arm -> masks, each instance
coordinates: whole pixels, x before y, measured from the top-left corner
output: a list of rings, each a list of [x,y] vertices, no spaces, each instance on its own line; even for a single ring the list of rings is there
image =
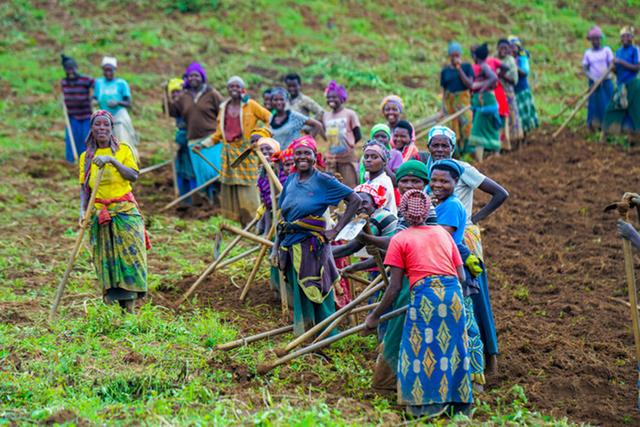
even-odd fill
[[[465,86],[469,89],[471,89],[473,85],[473,80],[471,77],[467,76],[463,69],[461,65],[456,65],[456,69],[461,80]]]
[[[344,257],[349,256],[358,251],[365,246],[357,240],[354,239],[345,244],[336,246],[332,246],[332,254],[334,258],[340,258]]]
[[[352,220],[361,204],[361,200],[355,192],[351,192],[344,200],[346,201],[347,205],[344,213],[339,220],[337,224],[332,230],[328,230],[325,234],[328,240],[332,241],[335,237],[344,227],[348,223]]]
[[[131,106],[131,98],[127,96],[124,96],[122,101],[118,101],[117,104],[119,106],[125,107],[126,108],[130,108]]]
[[[640,63],[633,64],[624,60],[619,58],[615,58],[614,60],[615,64],[619,65],[632,71],[640,71]]]
[[[360,242],[365,245],[372,245],[382,250],[387,250],[392,237],[393,236],[376,236],[364,233],[360,233],[356,238]]]
[[[379,304],[367,317],[365,321],[367,328],[374,329],[378,324],[380,316],[385,313],[395,300],[402,286],[402,281],[404,273],[404,269],[397,267],[391,267],[391,276],[389,285],[384,294]]]
[[[464,266],[461,265],[461,266],[456,267],[457,274],[459,279],[460,283],[464,283],[466,279],[466,275],[464,271]]]
[[[81,185],[80,190],[80,221],[82,221],[82,219],[86,210],[89,199],[89,196],[83,189]]]
[[[477,86],[476,90],[483,92],[485,91],[492,90],[495,86],[497,82],[498,78],[491,68],[484,62],[481,67],[483,75],[487,78]]]
[[[491,179],[486,177],[479,187],[484,192],[492,196],[490,201],[482,209],[472,216],[471,221],[475,224],[485,219],[503,204],[509,196],[509,194],[506,189]]]
[[[377,267],[376,261],[372,256],[363,261],[351,264],[341,270],[344,273],[352,273],[365,270],[371,269]]]
[[[322,138],[326,140],[327,139],[325,133],[323,126],[318,120],[312,118],[308,118],[305,122],[304,124],[312,128],[312,135],[318,135],[318,134],[323,137]]]

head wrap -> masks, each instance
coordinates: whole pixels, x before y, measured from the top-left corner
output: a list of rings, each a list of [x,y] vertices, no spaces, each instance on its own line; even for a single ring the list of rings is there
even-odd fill
[[[454,152],[456,147],[456,135],[454,131],[447,127],[438,125],[431,128],[428,134],[427,141],[427,145],[430,145],[432,138],[436,136],[442,135],[448,138],[451,146],[451,156]]]
[[[460,54],[462,54],[462,46],[458,43],[454,41],[451,41],[448,45],[448,55],[450,56],[455,53]]]
[[[489,50],[488,45],[487,43],[480,44],[482,45],[477,46],[474,52],[474,54],[478,59],[482,60],[486,60],[489,54]]]
[[[636,35],[635,34],[635,30],[634,27],[630,26],[624,26],[620,31],[620,36],[624,35],[625,34],[629,34],[632,36]]]
[[[102,117],[107,118],[109,121],[113,131],[114,121],[113,115],[109,111],[103,110],[97,110],[91,115],[90,122],[90,129],[85,142],[86,148],[84,164],[84,180],[82,188],[86,194],[90,194],[91,190],[89,186],[89,182],[90,168],[97,149],[97,142],[93,133],[93,125],[96,119]],[[112,131],[109,142],[112,153],[114,153],[118,150],[120,143]]]
[[[182,79],[178,78],[173,78],[168,81],[167,88],[169,93],[182,90],[184,85],[184,81]]]
[[[518,37],[514,35],[509,35],[508,38],[507,38],[510,43],[521,48],[522,47],[522,43],[519,37]]]
[[[271,89],[271,94],[272,96],[277,95],[282,95],[286,103],[287,102],[289,101],[289,94],[287,90],[282,87],[275,87]]]
[[[408,176],[414,176],[421,179],[427,184],[429,180],[429,171],[424,163],[420,161],[416,160],[408,160],[401,165],[396,171],[396,181],[400,181],[403,177]]]
[[[310,149],[315,153],[316,157],[316,162],[317,166],[324,169],[325,167],[324,159],[317,149],[317,144],[313,136],[309,135],[304,135],[296,139],[291,142],[290,147],[293,153],[297,148],[302,147],[306,147]]]
[[[430,175],[435,170],[439,170],[448,171],[454,179],[458,179],[464,172],[464,169],[459,163],[452,159],[443,159],[435,162],[431,165],[430,171]]]
[[[603,37],[603,33],[600,27],[598,26],[594,26],[589,30],[587,35],[587,39],[596,38],[601,38]]]
[[[289,160],[293,160],[293,150],[291,146],[283,150],[277,152],[272,156],[272,160],[275,161],[279,161],[283,163],[284,163]]]
[[[101,63],[101,67],[109,66],[115,68],[117,68],[117,59],[114,57],[104,56]]]
[[[424,224],[428,216],[431,203],[430,198],[422,191],[413,189],[404,193],[401,199],[399,211],[403,218],[412,226],[418,226]]]
[[[348,97],[348,95],[346,90],[344,86],[340,85],[334,80],[332,80],[328,85],[325,90],[325,95],[329,94],[330,92],[334,92],[338,97],[341,103],[343,103],[347,101]]]
[[[246,86],[244,81],[241,77],[237,76],[233,76],[229,78],[227,82],[227,86],[228,86],[233,83],[237,83],[243,90]]]
[[[77,64],[75,60],[74,59],[63,54],[61,54],[61,64],[64,69],[69,68],[77,69]]]
[[[388,125],[383,123],[379,123],[375,125],[371,128],[370,135],[370,139],[374,139],[374,136],[381,131],[385,133],[390,140],[391,136],[391,131]]]
[[[367,151],[367,150],[376,152],[381,158],[385,164],[387,163],[390,155],[389,150],[384,146],[375,140],[370,140],[364,145],[363,153]]]
[[[359,193],[363,193],[367,194],[373,198],[374,206],[378,209],[382,207],[386,204],[387,200],[386,195],[387,191],[385,187],[379,184],[375,183],[368,184],[360,184],[354,188],[354,192]]]
[[[188,75],[192,73],[197,72],[202,78],[203,83],[207,83],[206,71],[204,67],[198,62],[193,62],[186,68],[183,76],[184,80],[184,88],[190,88],[188,80]]]
[[[272,138],[268,137],[263,137],[258,140],[258,146],[265,145],[269,146],[270,147],[276,152],[280,151],[280,146],[279,142]]]
[[[389,95],[384,98],[381,103],[381,104],[380,108],[384,114],[384,107],[389,103],[391,103],[397,106],[401,114],[403,112],[404,108],[402,98],[396,95]]]
[[[250,136],[257,135],[258,135],[264,138],[270,138],[273,136],[271,131],[268,128],[264,127],[259,127],[261,128],[256,128],[251,131]]]

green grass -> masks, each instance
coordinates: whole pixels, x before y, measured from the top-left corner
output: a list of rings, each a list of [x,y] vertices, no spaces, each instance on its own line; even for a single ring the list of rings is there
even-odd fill
[[[542,121],[560,110],[564,100],[585,90],[579,64],[587,42],[583,39],[596,14],[612,46],[617,47],[617,28],[640,10],[638,1],[611,1],[594,12],[581,1],[464,1],[459,8],[443,0],[410,0],[399,3],[356,1],[257,0],[252,2],[209,0],[83,2],[63,0],[54,5],[38,0],[7,0],[0,5],[0,113],[4,117],[0,129],[0,229],[6,231],[0,243],[0,395],[0,424],[28,425],[58,420],[77,423],[128,425],[132,423],[190,425],[254,424],[259,426],[398,424],[405,420],[391,401],[368,394],[375,343],[372,338],[353,337],[326,351],[333,364],[309,355],[264,377],[251,377],[274,344],[268,342],[222,354],[212,350],[215,345],[238,336],[237,322],[243,314],[260,315],[265,307],[249,307],[241,314],[206,306],[178,313],[147,303],[137,316],[126,316],[98,301],[90,259],[83,249],[72,274],[58,322],[48,326],[44,319],[76,234],[77,210],[76,171],[63,163],[63,122],[57,96],[61,71],[58,54],[64,51],[78,60],[82,72],[96,76],[102,54],[117,55],[120,65],[119,74],[131,83],[134,103],[132,118],[142,138],[142,161],[144,166],[166,159],[174,125],[161,115],[159,88],[163,81],[179,74],[192,59],[206,63],[210,82],[221,90],[230,74],[243,75],[254,97],[292,70],[302,74],[306,92],[321,102],[323,86],[333,78],[349,88],[349,106],[360,114],[365,132],[380,118],[379,103],[384,95],[395,92],[405,98],[407,117],[414,120],[433,113],[440,105],[438,78],[448,41],[455,38],[465,46],[517,32],[532,53],[533,87]],[[196,276],[212,257],[212,236],[222,219],[184,220],[173,215],[145,212],[155,246],[150,255],[150,292],[170,291],[182,280]],[[492,425],[569,425],[570,421],[553,419],[537,413],[526,400],[525,391],[520,386],[488,392],[478,401],[476,418]],[[253,262],[249,258],[227,271],[236,283],[242,283]],[[234,378],[236,367],[244,366],[251,379]],[[529,292],[520,286],[513,296],[526,302]],[[138,188],[153,186],[154,177],[143,177]],[[470,425],[469,419],[437,422]],[[147,193],[145,203],[161,197]],[[581,127],[582,114],[572,124]]]

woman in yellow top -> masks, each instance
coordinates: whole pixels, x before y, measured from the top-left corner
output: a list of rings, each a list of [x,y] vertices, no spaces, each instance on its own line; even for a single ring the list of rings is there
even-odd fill
[[[87,150],[79,158],[79,181],[81,185],[81,219],[87,207],[91,192],[95,185],[99,168],[104,167],[103,176],[98,188],[95,203],[96,210],[89,225],[93,259],[98,281],[102,284],[104,303],[111,304],[117,301],[122,308],[129,312],[133,312],[136,299],[144,297],[147,290],[147,250],[149,246],[142,216],[132,192],[131,183],[138,179],[138,168],[134,156],[129,146],[118,141],[113,132],[114,126],[113,116],[108,111],[100,110],[93,113],[90,122],[90,131],[86,141]]]
[[[258,120],[268,125],[271,116],[270,112],[249,97],[246,93],[244,80],[235,75],[228,80],[227,87],[230,98],[226,100],[221,104],[218,116],[218,125],[211,139],[203,142],[203,146],[210,146],[224,141],[222,151],[221,200],[222,210],[225,216],[243,223],[247,223],[254,217],[259,204],[259,195],[257,183],[260,167],[258,158],[254,155],[249,156],[233,169],[231,165],[251,144],[250,139],[251,131],[257,127]]]

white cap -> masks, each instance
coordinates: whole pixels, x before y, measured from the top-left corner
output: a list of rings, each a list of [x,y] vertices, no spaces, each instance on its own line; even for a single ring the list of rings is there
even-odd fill
[[[102,67],[107,66],[112,66],[113,68],[117,68],[117,61],[115,57],[112,57],[106,56],[104,57],[103,57],[101,65]]]

